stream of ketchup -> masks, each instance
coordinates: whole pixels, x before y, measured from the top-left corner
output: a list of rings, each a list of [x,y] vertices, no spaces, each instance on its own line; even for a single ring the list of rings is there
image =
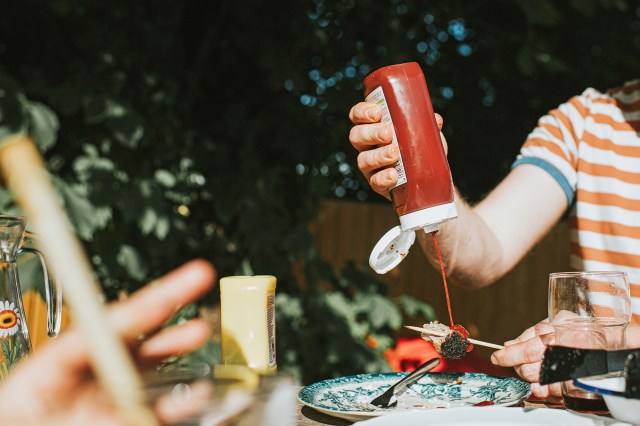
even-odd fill
[[[444,265],[442,257],[441,252],[438,245],[436,235],[437,231],[433,231],[431,234],[433,241],[435,250],[438,258],[443,281],[447,306],[448,313],[450,324],[450,329],[457,331],[465,337],[469,339],[470,335],[466,329],[462,325],[456,324],[453,322],[451,305],[450,300]],[[470,352],[473,348],[473,344],[469,344],[467,348],[467,352]]]

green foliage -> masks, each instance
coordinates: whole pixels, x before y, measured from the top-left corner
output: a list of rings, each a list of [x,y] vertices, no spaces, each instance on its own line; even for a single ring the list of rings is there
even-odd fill
[[[406,297],[391,300],[365,266],[351,265],[340,272],[318,258],[308,226],[324,196],[372,199],[371,190],[356,169],[355,152],[348,144],[348,109],[362,98],[361,79],[378,66],[413,60],[423,65],[436,109],[444,115],[455,183],[474,200],[500,180],[537,116],[590,85],[604,89],[634,76],[639,42],[638,9],[626,0],[482,2],[425,2],[414,0],[318,0],[274,2],[251,0],[238,5],[200,0],[81,2],[75,0],[25,1],[6,4],[0,15],[0,137],[27,132],[35,137],[79,238],[83,241],[108,298],[134,289],[192,257],[204,257],[215,263],[220,276],[235,274],[272,274],[278,276],[278,361],[280,369],[296,372],[302,381],[387,368],[381,354],[391,346],[404,314],[432,319],[433,311],[425,304]],[[7,214],[17,212],[9,194],[0,189],[0,209]]]
[[[297,295],[278,293],[276,306],[278,314],[278,359],[284,361],[284,365],[299,376],[315,379],[349,373],[384,371],[390,369],[383,357],[384,352],[394,345],[393,332],[401,328],[403,313],[399,304],[386,297],[386,287],[368,274],[361,271],[352,264],[348,265],[340,275],[336,275],[328,265],[318,262],[311,270],[317,274],[316,279],[323,284],[324,289],[314,288]],[[406,296],[409,301],[424,312],[429,309],[425,304]],[[327,286],[334,291],[326,291]],[[427,320],[434,319],[432,314]]]
[[[0,381],[5,380],[10,372],[18,363],[23,357],[22,340],[19,338],[6,338],[0,340],[0,347],[2,351],[2,361],[0,364]]]

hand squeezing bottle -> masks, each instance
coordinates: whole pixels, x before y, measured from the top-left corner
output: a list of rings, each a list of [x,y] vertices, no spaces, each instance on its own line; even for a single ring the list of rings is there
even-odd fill
[[[404,259],[415,239],[415,231],[421,229],[425,232],[433,232],[438,230],[440,224],[457,217],[451,174],[438,129],[423,72],[417,63],[412,62],[383,67],[369,74],[364,81],[364,94],[367,101],[378,104],[383,109],[382,122],[391,123],[393,127],[393,143],[399,147],[400,158],[395,167],[398,173],[398,183],[390,192],[393,205],[400,220],[400,225],[393,228],[384,235],[374,248],[370,257],[370,265],[378,274],[384,274],[396,266]]]

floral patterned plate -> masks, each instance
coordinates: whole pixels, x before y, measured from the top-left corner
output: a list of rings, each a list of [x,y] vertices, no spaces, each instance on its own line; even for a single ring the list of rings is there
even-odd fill
[[[529,396],[531,392],[529,383],[513,378],[491,376],[481,373],[428,373],[398,397],[398,405],[390,409],[383,409],[370,405],[369,402],[408,373],[362,374],[331,379],[315,383],[305,387],[297,394],[300,403],[324,413],[349,420],[356,421],[392,413],[416,410],[426,410],[436,408],[449,408],[482,405],[508,406],[516,404]]]

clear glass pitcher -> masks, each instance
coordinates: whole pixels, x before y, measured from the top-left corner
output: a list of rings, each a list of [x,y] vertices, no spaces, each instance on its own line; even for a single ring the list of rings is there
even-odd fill
[[[32,239],[31,234],[25,232],[25,218],[17,216],[0,216],[0,363],[0,379],[4,379],[9,372],[20,360],[31,352],[31,344],[23,306],[19,276],[16,263],[18,254],[25,252],[31,253],[37,257],[43,270],[47,308],[47,329],[49,337],[55,337],[60,329],[62,302],[61,290],[51,279],[43,255],[36,249],[31,247]]]

